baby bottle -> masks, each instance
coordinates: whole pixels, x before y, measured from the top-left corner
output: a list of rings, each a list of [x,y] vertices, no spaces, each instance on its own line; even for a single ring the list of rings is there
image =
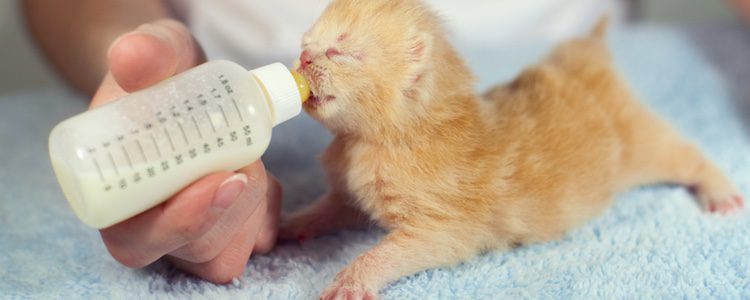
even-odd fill
[[[236,170],[257,161],[269,145],[272,127],[288,120],[300,113],[302,104],[309,96],[310,92],[303,78],[279,63],[249,71],[234,63],[226,61],[212,61],[194,68],[146,89],[70,118],[57,125],[50,134],[49,149],[52,166],[64,194],[77,216],[87,225],[96,228],[104,228],[120,222],[159,204],[192,182],[212,172]]]

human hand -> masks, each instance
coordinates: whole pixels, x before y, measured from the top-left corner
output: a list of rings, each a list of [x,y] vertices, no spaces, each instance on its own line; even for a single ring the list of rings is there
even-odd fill
[[[253,251],[263,253],[269,251],[275,242],[281,197],[281,187],[272,175],[266,173],[263,165],[260,161],[234,172],[219,172],[203,177],[184,189],[162,204],[120,223],[101,230],[102,239],[112,256],[123,265],[133,268],[141,268],[161,258],[165,257],[181,269],[215,283],[226,283],[241,275],[250,256]],[[91,103],[92,108],[152,85],[206,61],[200,47],[184,25],[174,20],[161,20],[141,26],[134,31],[123,35],[112,44],[108,56],[110,69],[100,86]]]

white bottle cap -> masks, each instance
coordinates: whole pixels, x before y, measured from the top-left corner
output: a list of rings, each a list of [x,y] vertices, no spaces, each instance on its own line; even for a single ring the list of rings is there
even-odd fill
[[[271,109],[275,126],[288,120],[296,116],[301,112],[302,104],[300,93],[295,80],[287,67],[280,63],[276,63],[249,71],[264,88],[272,103]]]

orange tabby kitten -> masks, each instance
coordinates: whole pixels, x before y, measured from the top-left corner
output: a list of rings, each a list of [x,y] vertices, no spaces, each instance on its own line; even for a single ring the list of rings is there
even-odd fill
[[[311,206],[291,216],[282,225],[283,238],[307,238],[336,229],[374,221],[391,231],[377,246],[363,254],[337,275],[333,284],[323,292],[323,299],[375,299],[379,289],[389,282],[427,268],[455,264],[487,250],[506,249],[514,245],[560,238],[565,232],[594,217],[610,205],[614,194],[637,185],[667,181],[693,187],[702,205],[709,211],[729,212],[742,206],[742,199],[723,173],[664,121],[637,102],[615,70],[603,41],[604,22],[588,37],[564,43],[539,64],[527,70],[509,84],[496,87],[481,97],[474,92],[474,77],[444,35],[440,20],[419,0],[335,0],[305,37],[299,69],[310,82],[315,96],[304,109],[336,135],[323,159],[332,186],[330,192]]]

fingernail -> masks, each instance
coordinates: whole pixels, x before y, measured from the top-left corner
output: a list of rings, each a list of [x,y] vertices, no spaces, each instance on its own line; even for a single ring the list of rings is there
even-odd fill
[[[171,44],[171,41],[167,35],[157,27],[149,24],[143,25],[135,30],[121,35],[114,40],[110,45],[107,51],[107,58],[111,58],[111,52],[115,45],[116,45],[123,39],[132,35],[139,34],[146,34],[157,38]]]
[[[135,30],[136,33],[147,34],[151,35],[168,42],[170,41],[168,33],[166,33],[164,28],[159,25],[149,24],[145,24],[140,26]]]
[[[128,34],[123,34],[118,37],[111,43],[110,44],[108,49],[107,50],[106,57],[109,59],[111,57],[111,53],[113,49],[114,46],[118,44],[121,40],[127,36],[128,36],[132,33],[126,33]]]
[[[232,176],[227,179],[221,184],[216,192],[212,203],[212,207],[222,210],[229,208],[242,192],[245,188],[248,182],[248,179],[246,175],[241,173],[239,173]]]

